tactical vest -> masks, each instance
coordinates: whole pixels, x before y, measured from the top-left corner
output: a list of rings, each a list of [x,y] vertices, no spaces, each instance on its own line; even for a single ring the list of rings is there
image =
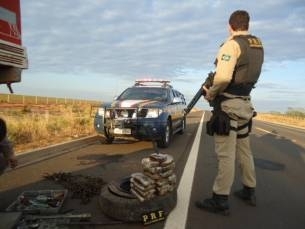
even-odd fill
[[[237,63],[233,73],[232,79],[229,85],[224,91],[225,92],[235,95],[248,96],[253,88],[258,79],[260,75],[262,66],[264,59],[264,52],[262,43],[259,38],[252,35],[240,35],[233,38],[240,46],[241,53],[238,59],[237,58]]]

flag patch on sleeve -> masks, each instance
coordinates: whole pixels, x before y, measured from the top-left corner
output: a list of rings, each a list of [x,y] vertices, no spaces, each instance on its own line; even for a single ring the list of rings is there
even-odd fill
[[[225,61],[229,61],[231,57],[230,55],[224,54],[223,53],[221,60]]]

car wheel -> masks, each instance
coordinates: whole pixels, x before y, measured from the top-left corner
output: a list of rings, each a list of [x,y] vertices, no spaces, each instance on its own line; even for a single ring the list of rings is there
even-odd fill
[[[164,131],[161,135],[161,139],[157,141],[157,143],[158,147],[163,148],[167,148],[170,144],[172,136],[172,127],[171,122],[168,118],[167,123],[167,124]]]
[[[111,218],[125,222],[141,222],[143,219],[143,215],[155,211],[162,210],[166,217],[170,212],[176,205],[177,201],[177,192],[176,188],[173,192],[168,193],[163,196],[157,196],[150,200],[147,200],[143,202],[139,201],[136,197],[132,198],[117,195],[110,191],[108,185],[106,185],[101,189],[101,193],[99,197],[99,204],[103,213]]]
[[[181,135],[184,134],[186,126],[186,118],[184,117],[181,121],[181,130],[177,133]]]
[[[105,142],[108,144],[111,144],[113,142],[114,138],[115,137],[111,135],[109,131],[109,128],[104,127]]]

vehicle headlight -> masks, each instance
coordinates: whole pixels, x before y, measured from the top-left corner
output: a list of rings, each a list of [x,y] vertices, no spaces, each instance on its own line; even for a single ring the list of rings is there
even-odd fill
[[[98,108],[98,111],[97,112],[99,116],[104,116],[105,109],[103,108]]]
[[[105,114],[105,118],[110,118],[111,117],[111,113],[110,110],[106,110]]]
[[[128,111],[124,110],[125,111],[121,111],[120,116],[124,118],[128,118]]]
[[[146,118],[155,118],[159,117],[159,116],[162,112],[162,110],[157,108],[149,108],[151,109],[147,109],[147,113]]]

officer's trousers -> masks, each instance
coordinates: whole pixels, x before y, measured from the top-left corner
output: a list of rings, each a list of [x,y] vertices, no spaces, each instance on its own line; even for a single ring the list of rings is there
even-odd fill
[[[214,135],[215,143],[215,151],[217,155],[218,163],[218,172],[214,182],[213,188],[213,192],[220,195],[230,195],[231,187],[233,183],[235,174],[235,159],[237,159],[238,164],[241,170],[241,181],[243,185],[253,188],[256,187],[256,179],[254,162],[253,157],[250,146],[249,136],[242,138],[237,138],[237,135],[242,135],[247,133],[249,127],[247,126],[240,130],[231,130],[229,136],[224,136]],[[231,120],[231,127],[236,128],[243,125],[248,121],[244,120]]]

